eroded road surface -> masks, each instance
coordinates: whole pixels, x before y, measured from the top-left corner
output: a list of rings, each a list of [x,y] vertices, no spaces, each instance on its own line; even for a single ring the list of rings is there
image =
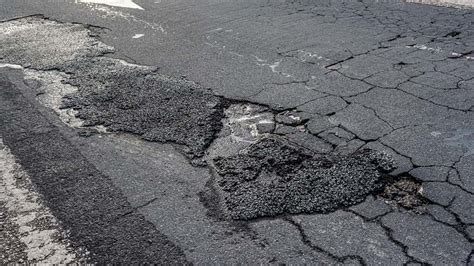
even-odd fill
[[[474,10],[461,0],[456,6],[439,6],[397,1],[287,1],[283,0],[195,1],[98,1],[0,1],[0,244],[0,263],[78,263],[249,264],[473,265],[474,229]]]

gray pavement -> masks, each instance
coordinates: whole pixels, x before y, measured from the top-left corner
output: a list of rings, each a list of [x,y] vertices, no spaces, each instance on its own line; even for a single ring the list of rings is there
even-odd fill
[[[0,1],[0,137],[56,219],[76,259],[99,263],[230,264],[331,264],[396,265],[401,264],[468,265],[473,264],[474,212],[474,38],[472,9],[415,4],[396,1],[144,1],[133,1],[143,9],[59,1],[46,3],[19,1]],[[1,224],[7,226],[14,251],[1,259],[2,264],[17,259],[42,262],[28,257],[30,247],[23,242],[8,209],[2,206]]]

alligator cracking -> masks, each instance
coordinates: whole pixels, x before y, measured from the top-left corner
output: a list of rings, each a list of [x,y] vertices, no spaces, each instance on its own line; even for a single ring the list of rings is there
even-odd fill
[[[301,126],[303,119],[293,114],[281,114],[265,106],[232,100],[217,96],[210,91],[191,81],[164,76],[158,73],[157,68],[132,64],[104,56],[113,52],[113,48],[101,42],[92,28],[77,24],[63,23],[40,16],[33,16],[2,22],[0,29],[8,38],[0,38],[0,57],[4,63],[19,65],[23,68],[26,80],[37,80],[38,102],[54,110],[65,123],[79,129],[101,129],[102,133],[127,133],[140,136],[144,140],[176,144],[179,150],[194,162],[203,161],[215,176],[209,183],[209,191],[201,195],[205,205],[227,219],[244,220],[288,214],[311,213],[326,213],[362,202],[368,195],[382,191],[387,184],[386,173],[394,168],[392,161],[387,155],[371,150],[361,150],[350,154],[342,155],[329,152],[309,150],[274,132],[277,126],[291,127],[303,134],[308,134]]]

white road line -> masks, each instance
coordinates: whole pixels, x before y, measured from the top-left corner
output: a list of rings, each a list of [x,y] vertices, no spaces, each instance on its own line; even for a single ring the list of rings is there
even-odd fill
[[[144,34],[136,34],[131,38],[136,39],[140,38],[144,36]]]
[[[28,262],[44,264],[62,264],[78,262],[77,256],[67,245],[65,235],[58,225],[50,210],[41,202],[39,194],[32,190],[33,186],[28,176],[16,162],[14,157],[8,148],[3,143],[2,139],[0,139],[0,201],[4,202],[12,222],[18,226],[19,230],[19,239],[27,246],[24,251],[27,255]]]
[[[143,10],[144,9],[140,6],[136,4],[131,0],[76,0],[76,1],[84,3],[91,3],[107,5],[111,6],[128,8],[137,9]]]

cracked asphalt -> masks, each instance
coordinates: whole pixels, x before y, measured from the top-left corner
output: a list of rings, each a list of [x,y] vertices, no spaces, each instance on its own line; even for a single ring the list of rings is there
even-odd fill
[[[224,1],[134,1],[141,9],[68,1],[46,2],[19,0],[0,0],[0,253],[0,263],[77,263],[246,264],[472,265],[474,261],[474,15],[473,8],[426,5],[399,1],[254,0]]]

